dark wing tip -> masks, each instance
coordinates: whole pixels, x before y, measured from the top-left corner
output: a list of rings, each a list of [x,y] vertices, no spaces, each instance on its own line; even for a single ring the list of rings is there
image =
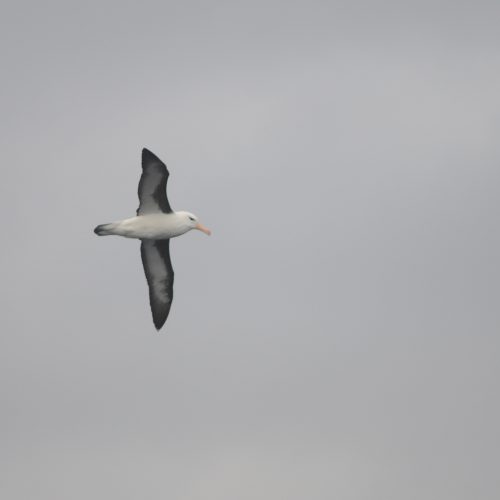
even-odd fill
[[[164,165],[164,164],[156,155],[146,148],[142,148],[142,166],[144,167],[153,163]]]
[[[158,331],[162,328],[165,323],[168,316],[169,311],[170,307],[166,312],[167,313],[163,312],[155,311],[153,307],[153,322],[156,329]]]

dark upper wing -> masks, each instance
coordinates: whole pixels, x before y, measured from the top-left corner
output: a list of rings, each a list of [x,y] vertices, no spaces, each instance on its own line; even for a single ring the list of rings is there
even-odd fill
[[[169,246],[169,239],[164,240],[142,240],[141,245],[141,256],[145,273],[149,288],[150,305],[152,310],[153,320],[157,331],[163,326],[168,316],[173,298],[173,289],[174,273],[170,259]]]
[[[137,215],[141,215],[160,212],[167,213],[172,212],[166,193],[166,187],[169,173],[165,164],[155,155],[147,149],[145,147],[142,151],[142,166],[143,172],[139,184],[138,193],[140,204],[137,210]]]

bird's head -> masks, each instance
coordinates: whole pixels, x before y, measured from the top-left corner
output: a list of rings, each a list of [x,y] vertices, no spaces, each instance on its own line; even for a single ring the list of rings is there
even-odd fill
[[[211,235],[211,231],[200,223],[197,216],[191,213],[187,212],[177,212],[177,214],[181,216],[183,224],[187,226],[188,230],[195,229],[199,230],[203,232],[208,235]]]

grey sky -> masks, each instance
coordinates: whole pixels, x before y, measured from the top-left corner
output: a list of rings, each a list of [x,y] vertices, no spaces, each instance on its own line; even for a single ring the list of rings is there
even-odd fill
[[[211,2],[4,2],[1,15],[2,91],[0,95],[3,180],[0,186],[3,230],[0,337],[1,449],[0,495],[11,500],[44,499],[305,500],[445,500],[496,499],[500,488],[499,317],[500,102],[499,5],[493,2]],[[159,336],[153,328],[137,241],[94,237],[93,226],[135,214],[142,146],[150,148],[170,166],[169,197],[174,208],[194,211],[214,235],[190,234],[172,241],[171,250],[176,277],[175,296],[169,320]]]

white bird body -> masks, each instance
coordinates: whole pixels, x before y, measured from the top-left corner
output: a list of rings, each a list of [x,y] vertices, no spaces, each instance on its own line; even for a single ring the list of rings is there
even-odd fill
[[[194,215],[187,212],[173,212],[169,213],[155,213],[144,215],[140,215],[120,221],[103,225],[101,235],[116,235],[129,238],[161,240],[168,239],[182,235],[197,226],[195,223],[196,219]]]

